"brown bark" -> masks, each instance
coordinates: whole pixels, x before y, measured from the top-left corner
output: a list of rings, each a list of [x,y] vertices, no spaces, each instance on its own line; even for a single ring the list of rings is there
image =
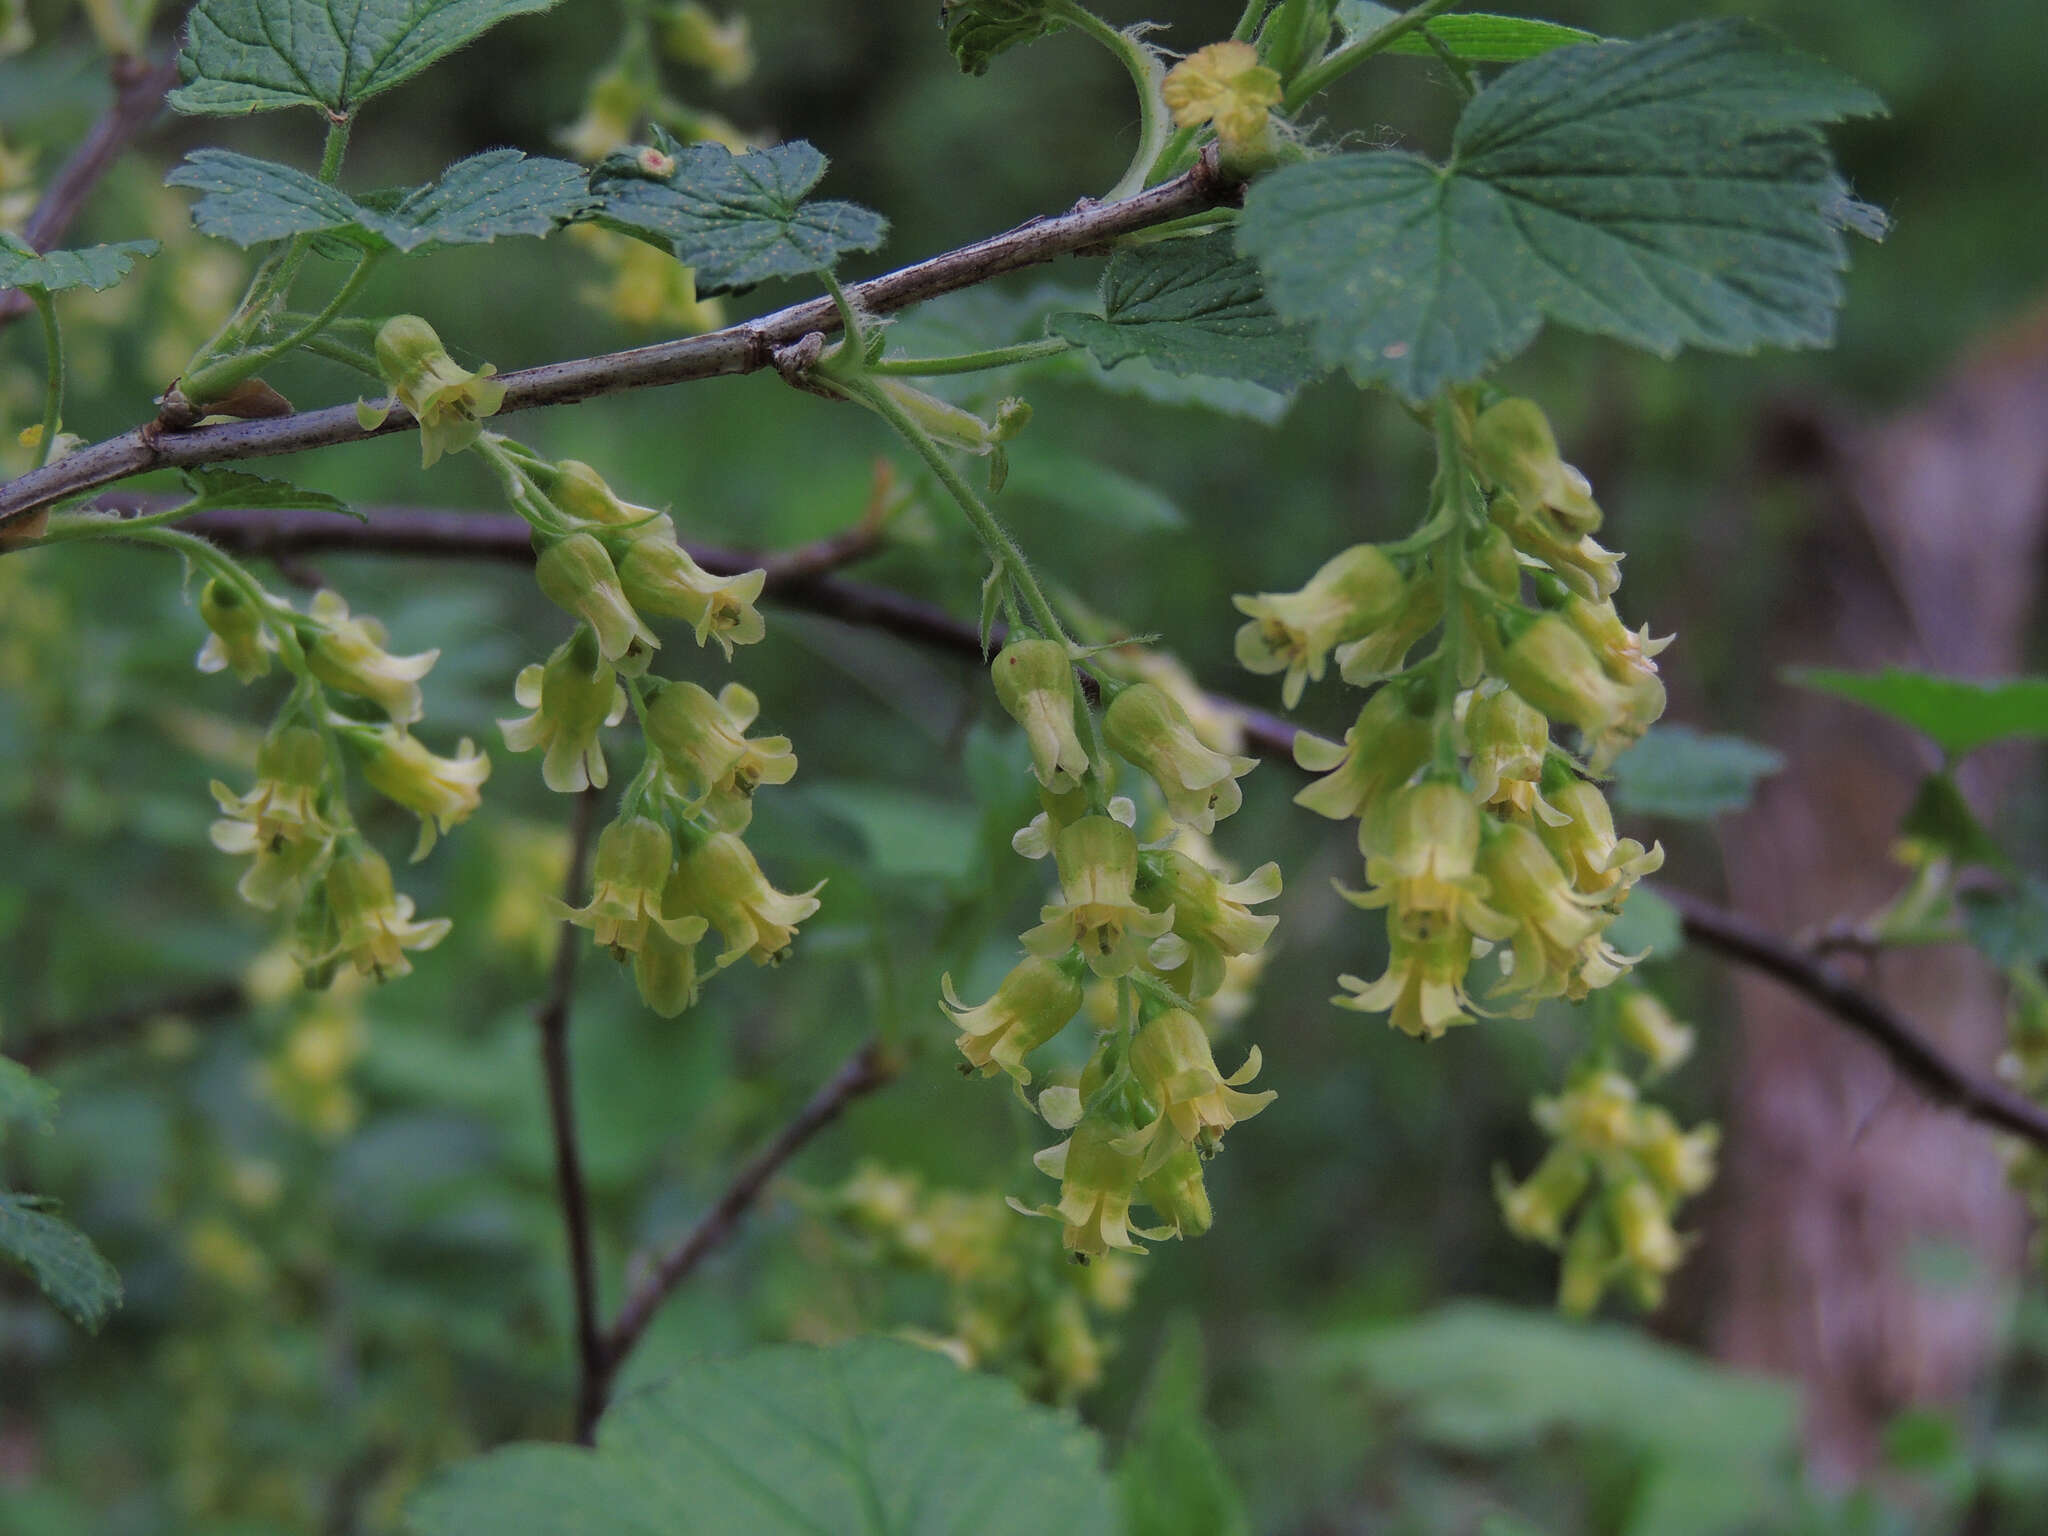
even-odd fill
[[[1964,1405],[1992,1361],[2009,1284],[2021,1259],[2022,1210],[2005,1185],[1995,1139],[1904,1089],[1879,1053],[1764,980],[1739,980],[1743,1054],[1735,1085],[1726,1194],[1715,1239],[1727,1274],[1716,1345],[1730,1361],[1796,1377],[1806,1389],[1810,1462],[1823,1481],[1841,1483],[1872,1467],[1885,1422],[1910,1404]],[[1911,665],[1975,677],[2010,674],[2021,666],[2048,508],[2048,312],[2010,339],[1966,359],[1926,404],[1880,422],[1850,426],[1788,419],[1777,448],[1800,450],[1823,492],[1822,516],[1796,557],[1799,578],[1756,652],[1761,664]],[[1789,689],[1777,693],[1765,732],[1792,764],[1724,834],[1733,907],[1785,932],[1873,909],[1902,881],[1886,847],[1919,778],[1934,765],[1930,748],[1862,711]],[[1966,950],[1895,953],[1875,962],[1869,981],[1965,1062],[1988,1068],[2002,1037],[2002,990],[1991,971]],[[2014,769],[1991,754],[1964,779],[1979,812],[1989,812]],[[1967,1278],[1935,1254],[1970,1257]]]

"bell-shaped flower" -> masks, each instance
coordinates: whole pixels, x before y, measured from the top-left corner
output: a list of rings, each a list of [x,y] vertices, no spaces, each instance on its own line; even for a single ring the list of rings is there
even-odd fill
[[[1499,648],[1495,659],[1501,677],[1532,707],[1546,716],[1574,725],[1589,739],[1598,737],[1630,714],[1631,706],[1626,690],[1609,678],[1588,646],[1566,620],[1554,613],[1544,613],[1531,620]]]
[[[375,349],[379,370],[397,398],[420,425],[423,467],[430,467],[442,454],[460,452],[474,445],[481,434],[480,420],[496,413],[502,405],[506,387],[491,377],[495,370],[488,364],[475,373],[456,365],[429,322],[415,315],[398,315],[385,322],[376,336]]]
[[[651,653],[661,642],[641,620],[604,545],[591,533],[580,531],[546,545],[536,561],[535,578],[542,592],[561,608],[585,621],[595,631],[603,658],[632,672],[643,671]]]
[[[1615,1001],[1616,1031],[1621,1040],[1642,1056],[1651,1078],[1664,1075],[1689,1059],[1695,1044],[1695,1030],[1677,1020],[1656,993],[1636,986],[1620,990]]]
[[[784,893],[770,885],[747,845],[735,833],[717,832],[686,852],[678,868],[679,892],[685,910],[701,914],[719,932],[727,947],[715,963],[721,969],[748,955],[759,965],[779,963],[792,945],[797,925],[819,910],[816,894],[823,882],[803,893]]]
[[[210,831],[211,841],[218,850],[233,855],[252,854],[252,863],[238,882],[237,893],[243,901],[262,910],[273,910],[303,890],[321,871],[333,847],[328,835],[261,839],[254,821],[225,819],[213,822]]]
[[[1421,701],[1413,691],[1397,686],[1379,688],[1362,710],[1340,746],[1304,731],[1294,739],[1294,758],[1301,768],[1322,775],[1294,795],[1294,803],[1333,820],[1360,818],[1360,848],[1379,843],[1381,813],[1396,792],[1430,759],[1434,737],[1430,711],[1414,707]]]
[[[244,683],[266,674],[270,667],[269,653],[276,649],[276,639],[261,613],[235,585],[210,578],[202,589],[198,604],[199,612],[210,633],[196,657],[197,670],[209,674],[231,668]]]
[[[1270,109],[1281,104],[1283,93],[1279,73],[1262,63],[1257,49],[1248,42],[1232,40],[1211,44],[1186,57],[1168,72],[1162,84],[1162,99],[1173,114],[1176,125],[1184,129],[1212,124],[1225,162],[1235,171],[1255,170],[1271,159],[1276,140]]]
[[[725,831],[742,832],[751,821],[754,792],[763,784],[788,784],[798,764],[787,737],[746,738],[745,730],[759,714],[759,701],[752,691],[737,683],[727,684],[715,698],[698,684],[648,679],[645,730],[674,783],[713,826]]]
[[[1128,1148],[1144,1152],[1141,1176],[1158,1170],[1178,1146],[1189,1146],[1206,1155],[1220,1147],[1225,1132],[1236,1122],[1254,1117],[1277,1097],[1274,1091],[1247,1093],[1241,1089],[1258,1075],[1262,1054],[1253,1046],[1239,1071],[1225,1079],[1214,1061],[1206,1031],[1191,1012],[1169,1007],[1141,1026],[1132,1041],[1129,1064],[1141,1091],[1158,1112],[1157,1118],[1128,1139]]]
[[[591,930],[597,943],[608,947],[618,960],[643,948],[651,931],[659,929],[677,944],[694,943],[706,930],[701,918],[668,915],[663,896],[675,863],[673,841],[667,829],[649,817],[628,814],[612,822],[600,833],[594,858],[592,896],[585,908],[573,908],[554,897],[549,906],[563,919]]]
[[[1652,637],[1647,624],[1635,632],[1626,628],[1611,600],[1595,602],[1574,596],[1565,601],[1557,610],[1586,642],[1610,677],[1625,686],[1645,675],[1657,673],[1655,658],[1668,648],[1676,636]]]
[[[1011,642],[996,656],[991,669],[996,694],[1004,709],[1024,728],[1037,780],[1049,793],[1062,794],[1073,790],[1089,771],[1090,761],[1076,731],[1074,671],[1065,645],[1052,639],[1034,638]]]
[[[639,947],[634,951],[633,970],[637,990],[648,1007],[663,1018],[675,1018],[695,1003],[700,985],[696,956],[697,945],[709,927],[704,919],[687,911],[687,890],[673,873],[663,888],[662,921],[649,926]]]
[[[1046,1216],[1062,1223],[1063,1242],[1070,1251],[1084,1259],[1110,1251],[1143,1252],[1142,1245],[1134,1240],[1129,1213],[1140,1175],[1141,1155],[1123,1149],[1133,1127],[1105,1110],[1085,1113],[1069,1139],[1036,1155],[1032,1161],[1041,1171],[1061,1181],[1059,1203],[1032,1209],[1012,1200],[1012,1206],[1025,1214]],[[1138,1229],[1138,1235],[1156,1239],[1167,1234]]]
[[[516,701],[534,712],[524,717],[497,721],[508,749],[520,753],[543,747],[542,775],[547,788],[560,793],[575,793],[591,787],[602,788],[608,783],[608,766],[598,737],[599,727],[616,725],[625,715],[629,702],[611,664],[603,659],[594,630],[581,624],[545,664],[530,664],[519,673],[514,688]]]
[[[1443,617],[1443,585],[1439,576],[1427,561],[1410,574],[1399,609],[1385,623],[1359,638],[1337,645],[1334,654],[1343,682],[1365,688],[1402,670],[1409,652]]]
[[[1567,1240],[1560,1270],[1557,1306],[1568,1315],[1580,1317],[1589,1316],[1617,1275],[1620,1259],[1605,1212],[1593,1203],[1580,1216]]]
[[[1282,889],[1278,863],[1268,862],[1241,881],[1228,883],[1197,860],[1174,848],[1143,859],[1145,879],[1142,896],[1148,906],[1172,910],[1174,932],[1188,948],[1186,994],[1197,999],[1206,998],[1222,987],[1228,960],[1261,951],[1279,921],[1276,915],[1251,913],[1250,907],[1276,898]]]
[[[1482,1012],[1468,996],[1464,982],[1475,950],[1475,936],[1461,924],[1444,926],[1422,938],[1407,937],[1390,923],[1390,957],[1386,971],[1373,983],[1345,973],[1337,979],[1346,994],[1331,999],[1336,1006],[1363,1013],[1387,1013],[1390,1026],[1416,1038],[1435,1039],[1455,1025],[1472,1023],[1472,1015]]]
[[[1206,834],[1213,831],[1216,822],[1236,812],[1243,800],[1237,780],[1256,766],[1256,759],[1215,752],[1198,739],[1184,710],[1167,692],[1146,682],[1124,688],[1104,711],[1103,728],[1107,744],[1148,774],[1158,784],[1175,819]]]
[[[1538,827],[1539,835],[1580,893],[1598,898],[1612,908],[1618,908],[1636,881],[1661,867],[1665,858],[1660,843],[1645,851],[1639,840],[1617,838],[1608,801],[1595,784],[1573,776],[1564,785],[1552,789],[1550,802],[1563,818]]]
[[[1462,725],[1478,800],[1517,819],[1557,824],[1569,819],[1544,798],[1540,786],[1550,751],[1549,725],[1546,717],[1511,689],[1497,686],[1471,694]]]
[[[1213,1211],[1205,1184],[1202,1158],[1191,1145],[1175,1140],[1165,1160],[1140,1180],[1138,1196],[1160,1216],[1171,1235],[1182,1238],[1200,1236],[1213,1225]]]
[[[325,842],[336,830],[319,807],[333,767],[323,734],[307,725],[285,724],[270,731],[259,748],[256,765],[257,781],[248,794],[239,796],[217,779],[210,789],[226,820],[215,824],[212,840],[225,851],[238,853],[295,842]]]
[[[314,595],[303,639],[308,668],[317,680],[339,691],[375,702],[393,723],[404,725],[418,721],[424,712],[419,682],[438,660],[439,649],[408,656],[395,656],[383,650],[384,628],[372,618],[351,618],[345,599],[329,588]]]
[[[1671,1225],[1669,1203],[1646,1179],[1629,1179],[1610,1190],[1606,1201],[1623,1262],[1636,1273],[1637,1280],[1659,1282],[1682,1263],[1687,1246]],[[1655,1285],[1652,1293],[1661,1293],[1661,1285]]]
[[[1554,1138],[1598,1155],[1628,1150],[1636,1141],[1639,1099],[1635,1084],[1616,1070],[1595,1070],[1581,1073],[1559,1094],[1537,1100],[1534,1107],[1535,1122]]]
[[[410,974],[411,966],[405,951],[431,949],[445,937],[452,925],[448,918],[414,922],[412,898],[395,893],[389,864],[375,851],[358,842],[343,848],[328,868],[323,884],[326,905],[333,925],[334,945],[330,954],[308,957],[313,964],[329,958],[346,957],[359,971],[379,981]]]
[[[1521,506],[1542,508],[1564,532],[1583,536],[1597,531],[1603,518],[1585,475],[1562,460],[1549,423],[1539,406],[1524,397],[1501,400],[1478,415],[1473,427],[1472,448],[1480,471],[1489,482],[1512,495]]]
[[[1556,1248],[1564,1242],[1564,1223],[1590,1185],[1592,1164],[1583,1148],[1564,1142],[1555,1143],[1528,1178],[1517,1184],[1498,1166],[1494,1176],[1495,1195],[1508,1229],[1517,1237]]]
[[[1485,903],[1490,886],[1476,871],[1484,818],[1468,792],[1458,783],[1432,778],[1398,791],[1389,808],[1389,852],[1368,857],[1365,873],[1372,888],[1363,894],[1338,889],[1355,905],[1368,909],[1390,908],[1389,937],[1426,943],[1438,932],[1459,927],[1485,939],[1501,939],[1513,930],[1508,920]]]
[[[1633,1132],[1637,1160],[1661,1193],[1672,1202],[1704,1192],[1715,1178],[1719,1131],[1715,1125],[1705,1124],[1683,1133],[1669,1113],[1658,1106],[1647,1106],[1639,1113]]]
[[[720,578],[706,572],[673,537],[636,536],[622,556],[619,573],[634,604],[646,611],[688,621],[699,646],[714,639],[729,660],[735,645],[753,644],[765,636],[765,624],[756,606],[765,586],[766,570],[758,569]]]
[[[954,991],[949,974],[941,978],[946,1009],[961,1032],[956,1043],[971,1067],[989,1075],[1000,1069],[1025,1086],[1033,1079],[1023,1059],[1063,1031],[1081,1006],[1083,991],[1079,966],[1068,958],[1055,960],[1030,955],[1011,970],[988,1001],[975,1007],[964,1004]]]
[[[1524,504],[1518,498],[1506,494],[1496,497],[1489,511],[1493,522],[1505,529],[1518,549],[1542,561],[1567,586],[1586,599],[1598,600],[1610,597],[1620,584],[1619,566],[1622,556],[1601,546],[1589,534],[1571,531],[1549,508]]]
[[[1285,671],[1282,698],[1287,709],[1296,707],[1307,683],[1323,678],[1330,651],[1338,644],[1357,640],[1395,619],[1404,605],[1407,586],[1398,568],[1377,546],[1359,543],[1326,562],[1299,592],[1234,596],[1234,605],[1252,620],[1238,629],[1235,642],[1236,660],[1249,671],[1263,675]]]
[[[1582,895],[1533,829],[1512,823],[1496,824],[1481,853],[1480,872],[1491,882],[1490,903],[1513,923],[1513,968],[1500,990],[1524,993],[1531,998],[1584,993],[1574,982],[1583,965],[1609,966],[1617,976],[1626,964],[1600,937],[1612,914],[1602,910],[1601,897]]]
[[[1106,816],[1090,815],[1061,830],[1055,838],[1055,858],[1061,882],[1061,901],[1041,908],[1041,924],[1021,936],[1026,950],[1045,959],[1057,959],[1077,944],[1092,971],[1099,976],[1115,977],[1127,974],[1143,959],[1146,946],[1171,930],[1173,911],[1148,912],[1135,897],[1139,853],[1134,832]]]
[[[412,860],[423,859],[433,846],[437,835],[466,819],[480,805],[480,787],[490,776],[489,756],[477,752],[472,741],[463,737],[453,758],[434,755],[401,726],[344,728],[345,733],[364,753],[364,779],[378,793],[419,815],[421,829]]]

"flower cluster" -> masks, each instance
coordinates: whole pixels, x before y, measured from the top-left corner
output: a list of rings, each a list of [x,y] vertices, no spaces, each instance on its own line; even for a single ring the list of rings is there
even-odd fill
[[[1076,657],[1064,639],[1027,634],[1006,645],[991,665],[997,699],[1024,730],[1042,811],[1012,842],[1025,857],[1053,859],[1059,888],[1022,939],[1025,955],[985,1002],[969,1005],[945,978],[943,997],[969,1071],[1007,1073],[1021,1091],[1035,1082],[1029,1059],[1083,1016],[1098,1028],[1094,1049],[1078,1077],[1056,1071],[1035,1098],[1039,1115],[1070,1138],[1038,1155],[1037,1166],[1062,1184],[1058,1202],[1025,1211],[1059,1221],[1066,1246],[1079,1257],[1140,1249],[1136,1238],[1198,1235],[1212,1223],[1201,1167],[1231,1125],[1260,1111],[1273,1095],[1243,1091],[1260,1067],[1257,1050],[1228,1078],[1216,1065],[1209,1044],[1217,1003],[1234,1018],[1247,976],[1278,920],[1251,910],[1280,894],[1280,872],[1270,863],[1240,881],[1216,870],[1206,836],[1242,803],[1240,784],[1254,760],[1214,746],[1194,728],[1177,671],[1096,656],[1095,683],[1107,700],[1098,728],[1076,682]],[[1110,794],[1116,758],[1135,768],[1155,839],[1140,842],[1138,801]],[[1157,1225],[1134,1226],[1133,1204],[1151,1206]]]
[[[964,1366],[1002,1371],[1038,1400],[1068,1405],[1098,1385],[1113,1344],[1102,1332],[1102,1319],[1125,1310],[1135,1289],[1136,1265],[1119,1255],[1086,1267],[1060,1263],[1061,1247],[1043,1226],[1013,1221],[998,1194],[928,1186],[915,1175],[864,1162],[843,1185],[812,1200],[815,1209],[830,1222],[842,1258],[869,1267],[934,1277],[944,1285],[944,1330],[906,1328],[903,1336],[949,1353]]]
[[[1714,1178],[1718,1131],[1711,1123],[1684,1132],[1665,1109],[1642,1101],[1630,1077],[1595,1060],[1585,1063],[1561,1093],[1535,1102],[1535,1119],[1552,1144],[1529,1177],[1518,1183],[1496,1169],[1496,1193],[1506,1224],[1519,1237],[1563,1251],[1558,1304],[1579,1316],[1593,1311],[1608,1288],[1618,1286],[1643,1308],[1660,1303],[1667,1277],[1681,1262],[1688,1246],[1672,1225],[1677,1206],[1705,1189]]]

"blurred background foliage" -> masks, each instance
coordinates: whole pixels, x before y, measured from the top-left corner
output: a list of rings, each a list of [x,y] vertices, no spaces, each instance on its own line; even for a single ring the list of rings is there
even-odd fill
[[[2020,1530],[2048,1501],[2048,1315],[2036,1296],[2002,1302],[2000,1365],[1972,1402],[1895,1420],[1884,1461],[1856,1487],[1811,1488],[1799,1472],[1797,1392],[1699,1359],[1717,1301],[1711,1265],[1697,1261],[1648,1332],[1554,1320],[1551,1260],[1499,1228],[1488,1171],[1534,1160],[1527,1099],[1557,1079],[1581,1027],[1565,1010],[1482,1026],[1427,1048],[1326,1004],[1337,971],[1377,974],[1371,928],[1329,890],[1353,860],[1342,834],[1289,806],[1290,769],[1262,766],[1219,845],[1242,869],[1278,857],[1289,880],[1272,963],[1223,1060],[1258,1042],[1279,1102],[1210,1166],[1217,1229],[1080,1287],[1054,1264],[1050,1225],[963,1215],[942,1192],[1045,1194],[1027,1112],[956,1075],[937,977],[984,996],[1044,883],[1007,845],[1031,807],[1021,748],[974,668],[781,609],[734,667],[803,761],[796,784],[763,802],[750,839],[782,888],[830,884],[788,967],[726,978],[680,1021],[655,1020],[602,958],[586,963],[571,1038],[607,1295],[875,1028],[912,1049],[905,1075],[823,1138],[745,1231],[664,1312],[626,1387],[696,1353],[893,1327],[986,1338],[985,1357],[1122,1439],[1169,1318],[1192,1317],[1206,1341],[1216,1442],[1256,1531],[1615,1532]],[[442,646],[422,732],[440,750],[471,734],[495,757],[484,813],[409,877],[424,912],[452,914],[456,932],[401,984],[304,997],[277,979],[269,925],[233,899],[234,866],[207,846],[208,778],[245,773],[272,698],[191,668],[202,634],[176,567],[154,553],[95,547],[0,559],[0,1048],[33,1049],[63,1095],[56,1131],[0,1147],[7,1182],[56,1195],[120,1268],[128,1299],[97,1339],[75,1332],[12,1276],[0,1277],[0,1533],[382,1531],[433,1466],[504,1439],[565,1432],[570,1364],[567,1288],[532,1019],[552,945],[567,805],[496,738],[517,669],[550,649],[561,624],[519,572],[323,557],[319,576],[389,625],[398,652]],[[2035,0],[1746,0],[1740,5],[1879,88],[1893,113],[1838,136],[1856,190],[1892,209],[1897,234],[1858,259],[1833,353],[1667,362],[1552,334],[1503,381],[1544,401],[1630,555],[1627,617],[1682,634],[1666,661],[1675,721],[1755,733],[1778,689],[1755,634],[1807,579],[1791,552],[1826,504],[1759,468],[1760,423],[1786,400],[1870,416],[1925,398],[1964,346],[2022,323],[2048,272]],[[1233,669],[1231,592],[1292,587],[1340,544],[1403,534],[1423,505],[1429,443],[1397,409],[1328,381],[1294,399],[1167,405],[1051,371],[966,383],[961,399],[1022,389],[1039,413],[1014,450],[1005,511],[1052,581],[1126,632],[1158,632],[1206,684],[1272,706],[1276,690]],[[808,137],[834,159],[824,191],[886,212],[890,243],[852,276],[968,241],[1107,186],[1130,148],[1129,91],[1106,54],[1073,36],[1009,54],[981,81],[955,72],[930,5],[740,0],[759,66],[733,88],[679,70],[676,93],[762,139]],[[507,423],[546,453],[591,460],[631,499],[670,506],[686,538],[773,550],[855,522],[883,458],[920,499],[918,475],[872,421],[757,376],[619,397]],[[160,175],[183,150],[214,142],[313,163],[313,125],[273,113],[244,123],[168,122],[105,183],[77,234],[167,242],[126,286],[66,302],[76,368],[71,429],[96,438],[131,425],[237,292],[242,258],[193,236]],[[573,0],[506,26],[369,112],[351,148],[352,185],[411,183],[488,144],[557,151],[621,19],[609,0]],[[367,307],[427,314],[462,357],[511,368],[673,335],[677,317],[619,317],[603,300],[615,273],[588,241],[561,238],[450,252],[381,273]],[[37,48],[0,63],[0,132],[26,186],[53,170],[104,102],[103,67],[77,14],[36,0]],[[275,464],[274,472],[360,502],[488,507],[489,477],[460,457],[423,479],[408,439]],[[1456,100],[1434,63],[1386,59],[1339,91],[1330,132],[1441,144]],[[972,613],[981,571],[966,531],[934,500],[859,574]],[[1706,1045],[1670,1091],[1683,1121],[1725,1111],[1733,1011],[1719,973],[1690,953],[1655,969]],[[1097,265],[1073,260],[904,320],[899,342],[1001,341],[1034,290],[1089,286]],[[995,1283],[877,1232],[872,1200],[927,1202],[1008,1265]],[[1702,13],[1679,0],[1555,0],[1550,18],[1632,36]],[[31,326],[0,337],[0,443],[36,419],[39,358]],[[1715,841],[1670,824],[1667,879],[1715,890]],[[358,382],[316,361],[269,375],[299,405],[352,397]],[[1177,0],[1169,46],[1225,35],[1237,6]],[[175,999],[241,977],[253,1002],[221,1013]],[[1338,735],[1347,704],[1330,688],[1306,701],[1305,723]],[[781,284],[724,304],[732,318],[804,295]],[[412,837],[396,813],[368,826],[396,858]],[[2007,809],[2013,839],[2041,823],[2038,792]],[[679,673],[713,685],[724,669],[677,645]],[[1738,493],[1765,509],[1736,528],[1726,510]]]

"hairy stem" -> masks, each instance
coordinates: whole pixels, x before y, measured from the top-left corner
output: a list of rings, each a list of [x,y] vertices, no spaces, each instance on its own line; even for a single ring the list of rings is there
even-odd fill
[[[1073,350],[1073,344],[1061,338],[1050,337],[1019,344],[948,356],[886,359],[867,365],[865,371],[874,375],[911,377],[953,375],[994,369],[1046,359]]]
[[[1047,11],[1094,38],[1115,55],[1131,77],[1138,99],[1140,118],[1139,142],[1127,171],[1102,199],[1113,204],[1142,190],[1166,142],[1168,118],[1161,91],[1163,71],[1154,53],[1129,33],[1117,29],[1074,0],[1049,0]]]
[[[42,325],[47,368],[44,409],[39,443],[34,467],[40,469],[50,461],[59,427],[65,383],[65,359],[61,334],[53,298],[47,289],[38,287],[28,290]]]

